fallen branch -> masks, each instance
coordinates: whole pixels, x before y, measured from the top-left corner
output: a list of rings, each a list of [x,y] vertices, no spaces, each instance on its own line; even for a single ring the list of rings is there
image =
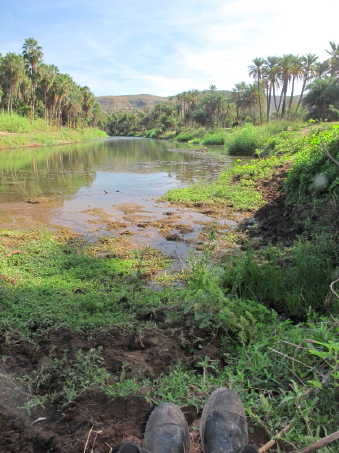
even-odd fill
[[[339,431],[336,432],[331,434],[325,437],[320,439],[316,442],[305,448],[301,450],[298,450],[292,453],[311,453],[325,446],[334,441],[339,439]]]
[[[268,347],[269,350],[283,356],[284,357],[292,361],[299,363],[312,370],[314,370],[314,367],[312,367],[306,364],[305,363],[291,357],[275,349]]]
[[[339,296],[337,292],[333,289],[333,285],[337,283],[338,281],[339,283],[339,279],[338,279],[334,281],[333,281],[330,286],[331,291],[334,293],[337,298],[339,298]]]
[[[258,450],[258,453],[263,453],[272,447],[276,442],[276,441],[277,440],[273,439],[268,442],[262,447]],[[289,430],[291,426],[292,425],[288,425],[280,431],[275,437],[277,438],[281,438],[283,434]]]
[[[26,253],[25,251],[17,250],[13,251],[12,251],[1,257],[2,258],[8,257],[15,254],[19,254]]]
[[[327,156],[328,157],[338,166],[339,166],[339,161],[336,160],[329,152],[327,148],[323,143],[324,142],[321,142],[321,146],[323,151]]]

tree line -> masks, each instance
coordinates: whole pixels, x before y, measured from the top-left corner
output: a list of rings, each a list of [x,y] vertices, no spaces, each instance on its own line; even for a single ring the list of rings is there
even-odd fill
[[[236,84],[231,91],[218,91],[215,85],[211,85],[207,91],[190,90],[180,93],[157,105],[153,109],[133,110],[126,110],[109,115],[108,126],[109,134],[131,134],[135,132],[155,129],[161,133],[187,127],[230,127],[234,122],[249,121],[255,124],[259,124],[275,119],[293,120],[297,118],[313,119],[323,121],[331,121],[339,118],[339,44],[330,41],[329,58],[321,63],[315,54],[309,53],[303,56],[288,54],[281,56],[270,56],[266,58],[254,58],[248,69],[248,75],[254,79],[254,83],[241,82]],[[295,98],[295,87],[297,82],[301,83],[300,95]]]
[[[61,73],[55,65],[43,63],[43,51],[34,38],[29,38],[23,43],[22,54],[8,52],[5,56],[0,55],[0,110],[6,111],[11,115],[13,111],[21,115],[30,117],[31,123],[35,117],[44,118],[48,123],[61,127],[62,125],[73,128],[85,126],[97,126],[105,123],[105,117],[100,106],[95,100],[94,95],[87,86],[83,87],[75,83],[68,74]]]

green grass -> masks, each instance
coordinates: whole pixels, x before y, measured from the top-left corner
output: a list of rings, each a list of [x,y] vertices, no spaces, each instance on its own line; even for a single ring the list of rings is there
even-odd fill
[[[331,296],[330,285],[336,270],[339,249],[332,236],[324,235],[312,242],[306,241],[297,242],[290,251],[275,247],[268,247],[259,254],[250,249],[241,257],[232,259],[225,265],[222,286],[229,292],[237,297],[251,299],[278,310],[284,312],[289,316],[303,316],[310,308],[322,312],[327,308],[335,312],[339,312],[339,302]]]
[[[229,132],[224,130],[223,130],[213,132],[205,134],[201,140],[201,143],[205,145],[224,145],[225,141],[226,141],[228,136],[229,136]]]
[[[183,189],[174,189],[169,191],[163,198],[167,201],[174,203],[180,202],[190,205],[197,203],[205,203],[207,204],[214,203],[222,205],[225,204],[231,204],[234,209],[239,210],[250,210],[258,208],[263,200],[259,192],[254,188],[250,182],[243,181],[242,183],[237,185],[235,189],[229,182],[229,175],[225,176],[221,176],[218,181],[210,183],[202,182]]]
[[[65,325],[75,329],[90,325],[95,326],[133,322],[134,314],[126,315],[125,305],[120,303],[121,299],[133,299],[134,305],[142,308],[144,300],[148,299],[148,307],[152,306],[161,297],[148,290],[140,291],[140,277],[148,266],[164,267],[168,263],[162,259],[155,261],[153,256],[151,261],[147,258],[150,254],[143,254],[142,263],[131,253],[129,259],[109,258],[96,258],[96,246],[86,247],[79,242],[72,245],[60,242],[51,236],[40,233],[12,233],[4,231],[0,235],[0,256],[6,255],[12,247],[19,248],[23,253],[12,255],[2,259],[2,280],[14,283],[1,288],[1,310],[0,331],[10,328],[28,332],[36,323],[42,328],[54,327]],[[106,242],[98,249],[114,250],[113,244]]]

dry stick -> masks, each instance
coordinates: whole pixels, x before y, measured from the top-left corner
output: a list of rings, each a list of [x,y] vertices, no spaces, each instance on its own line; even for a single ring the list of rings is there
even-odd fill
[[[15,254],[19,254],[26,253],[25,251],[17,250],[13,251],[12,251],[6,254],[1,257],[2,258],[8,257]]]
[[[258,450],[258,453],[263,453],[272,447],[276,442],[276,441],[277,440],[273,439],[268,442],[262,447]],[[289,424],[278,433],[278,434],[274,437],[279,438],[286,432],[291,428],[291,425]]]
[[[84,448],[83,453],[86,453],[87,446],[89,441],[90,436],[93,429],[93,425],[89,431],[86,442]]]
[[[109,444],[105,442],[105,446],[106,444],[109,448],[110,449],[108,453],[112,453],[113,449]]]
[[[337,298],[339,298],[339,296],[337,292],[333,289],[333,285],[337,283],[338,281],[339,283],[339,279],[338,279],[334,281],[333,281],[330,286],[331,291],[334,293]]]
[[[314,370],[314,367],[312,367],[302,362],[287,355],[275,349],[268,347],[268,349],[278,354],[283,356],[288,359],[301,364],[308,368],[312,370]]]
[[[339,439],[339,431],[336,432],[331,434],[325,437],[320,439],[316,442],[305,448],[304,449],[295,451],[294,453],[311,453],[325,446],[334,441]]]

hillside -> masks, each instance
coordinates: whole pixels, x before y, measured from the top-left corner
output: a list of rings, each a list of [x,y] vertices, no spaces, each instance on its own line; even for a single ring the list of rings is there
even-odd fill
[[[151,109],[157,104],[164,101],[168,101],[168,97],[163,97],[146,94],[141,94],[139,95],[133,95],[111,96],[104,96],[96,97],[96,101],[100,104],[102,108],[105,113],[109,113],[126,109],[136,109],[143,108],[147,107]]]

